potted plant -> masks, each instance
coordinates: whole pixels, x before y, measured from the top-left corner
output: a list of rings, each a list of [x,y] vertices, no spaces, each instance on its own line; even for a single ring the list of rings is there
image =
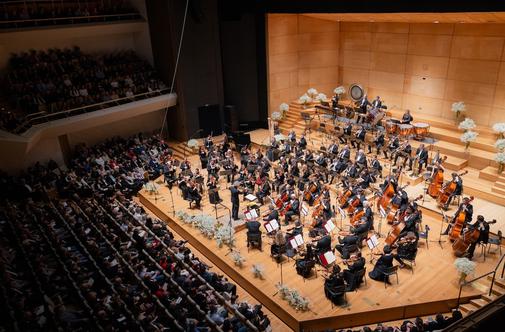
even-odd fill
[[[503,171],[505,164],[505,152],[498,152],[495,156],[495,160],[498,164],[498,174],[501,174]]]
[[[338,86],[340,87],[335,88],[333,92],[337,95],[340,96],[340,95],[345,93],[346,91],[344,87],[342,86]]]
[[[315,99],[315,98],[318,94],[318,91],[314,88],[310,88],[307,90],[307,94],[310,98]]]
[[[302,104],[304,109],[306,109],[308,104],[311,102],[312,102],[312,98],[310,97],[306,94],[303,94],[299,99],[300,104]]]
[[[455,266],[459,273],[460,273],[459,284],[462,285],[464,284],[466,280],[465,280],[467,276],[472,275],[474,274],[475,270],[475,266],[476,264],[468,259],[469,258],[463,257],[465,258],[457,258],[454,263]]]
[[[281,103],[279,107],[279,111],[281,116],[281,119],[283,119],[288,111],[289,111],[289,104],[285,103]]]
[[[319,101],[321,103],[325,102],[327,100],[327,96],[323,93],[319,93],[316,97],[315,99]]]
[[[461,142],[465,143],[465,149],[466,151],[469,147],[471,142],[475,141],[479,133],[469,130],[462,134],[460,138]]]
[[[503,139],[505,138],[504,133],[505,135],[505,123],[495,123],[492,128],[493,128],[494,131],[498,133],[499,139]]]

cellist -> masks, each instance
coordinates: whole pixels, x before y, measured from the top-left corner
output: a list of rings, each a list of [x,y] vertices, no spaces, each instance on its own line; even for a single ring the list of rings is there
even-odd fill
[[[455,190],[453,192],[449,197],[444,207],[446,211],[451,202],[455,195],[456,196],[461,195],[463,190],[463,181],[461,176],[460,176],[455,172],[454,172],[450,175],[452,175],[452,180],[449,182],[452,182],[456,184]],[[448,185],[450,184],[445,184]]]
[[[473,217],[473,206],[470,202],[472,200],[468,197],[464,197],[462,202],[459,206],[450,223],[447,227],[445,231],[442,235],[448,235],[450,230],[454,225],[457,220],[460,213],[465,212],[465,216],[464,223],[462,226],[463,229],[467,223],[470,223]]]
[[[484,220],[484,216],[480,215],[478,216],[477,217],[477,221],[472,225],[474,229],[480,230],[479,231],[479,236],[477,240],[473,242],[472,243],[468,249],[467,254],[467,259],[472,260],[475,249],[478,243],[483,242],[481,243],[487,244],[489,239],[490,226],[489,225],[497,222],[494,220],[489,222]]]

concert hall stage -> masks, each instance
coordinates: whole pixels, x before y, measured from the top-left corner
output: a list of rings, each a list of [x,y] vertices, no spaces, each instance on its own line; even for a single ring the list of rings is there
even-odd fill
[[[206,196],[202,201],[202,210],[188,210],[188,202],[183,200],[178,189],[174,187],[171,194],[160,178],[157,182],[159,186],[157,195],[142,190],[139,194],[140,203],[168,224],[166,225],[185,239],[221,270],[295,331],[315,331],[330,328],[341,328],[447,312],[456,306],[459,288],[458,282],[459,276],[453,264],[455,258],[449,242],[437,243],[440,226],[440,218],[427,212],[422,223],[431,226],[430,240],[428,245],[422,239],[413,272],[407,268],[399,270],[399,283],[392,277],[392,284],[385,288],[384,283],[375,281],[367,277],[366,282],[355,292],[347,293],[348,307],[333,306],[325,297],[323,286],[325,271],[318,265],[317,275],[305,280],[296,273],[293,260],[284,261],[281,268],[270,256],[270,239],[264,235],[263,240],[263,252],[256,249],[248,250],[246,244],[246,231],[241,227],[236,227],[236,249],[246,259],[242,268],[235,266],[226,246],[218,247],[216,241],[203,236],[197,229],[177,219],[174,214],[175,211],[185,211],[190,214],[206,214],[216,217],[216,212]],[[310,300],[310,311],[298,312],[290,307],[286,301],[280,298],[276,286],[281,280],[281,272],[284,285],[297,290]],[[462,296],[462,304],[478,297],[488,289],[489,283],[486,278],[469,286],[464,286]],[[474,258],[477,263],[476,276],[493,269],[499,258],[497,254],[490,253],[484,258],[477,249]],[[220,194],[224,204],[231,209],[230,194],[224,178],[220,183],[221,187]],[[254,264],[261,264],[265,272],[265,280],[255,279],[251,269]],[[219,207],[217,212],[218,220],[224,223],[229,222],[229,214],[227,208]],[[367,274],[372,268],[369,248],[363,248],[362,252],[367,261]],[[380,250],[389,227],[387,224],[381,223]],[[337,244],[337,228],[332,237],[332,245]],[[197,156],[190,157],[192,165],[198,165]],[[308,240],[308,227],[304,227],[304,238]],[[376,214],[375,228],[379,229],[379,218]],[[267,209],[265,205],[260,209],[263,215]],[[245,204],[241,202],[241,218]],[[344,220],[343,225],[347,230],[348,221]],[[342,260],[337,256],[337,263]]]

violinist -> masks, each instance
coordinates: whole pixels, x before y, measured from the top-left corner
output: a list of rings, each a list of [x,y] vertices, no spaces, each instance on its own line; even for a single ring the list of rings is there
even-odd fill
[[[327,232],[325,228],[324,229],[325,220],[323,216],[319,215],[315,217],[314,218],[312,222],[312,229],[309,230],[309,237],[313,238],[316,237],[325,235]]]
[[[473,242],[472,243],[468,249],[467,254],[467,259],[472,260],[475,249],[478,243],[480,243],[487,244],[489,239],[490,226],[489,225],[496,222],[494,219],[492,222],[485,221],[483,216],[479,215],[478,217],[477,215],[477,220],[472,226],[473,229],[477,229],[479,232],[479,236],[477,240]]]
[[[294,130],[291,130],[288,135],[288,140],[293,143],[296,143],[296,134]]]
[[[396,152],[400,145],[399,137],[397,136],[392,136],[390,139],[390,140],[387,147],[383,151],[385,158],[389,158],[391,161],[393,157],[393,153]],[[392,154],[388,157],[387,151],[388,153],[388,151]]]
[[[418,239],[414,233],[409,231],[406,235],[400,238],[393,247],[396,247],[397,253],[393,255],[394,259],[400,263],[400,268],[406,267],[402,259],[413,260],[417,256]]]
[[[292,216],[297,215],[295,216],[299,216],[300,212],[299,211],[299,201],[294,194],[291,194],[290,199],[290,200],[287,206],[288,208],[285,213],[285,225],[288,225],[291,220]]]
[[[322,207],[323,216],[324,220],[328,220],[333,216],[333,212],[331,208],[331,206],[330,199],[323,196],[322,197],[321,202],[323,209]]]
[[[358,248],[358,244],[359,238],[357,235],[353,234],[348,234],[350,235],[347,235],[343,238],[338,237],[338,240],[339,244],[335,245],[335,249],[340,253],[343,259],[347,259],[350,257],[351,253],[353,253],[359,250]]]
[[[275,257],[280,260],[280,256],[285,250],[286,245],[286,241],[285,237],[283,233],[280,229],[278,229],[275,234],[273,244],[272,242],[271,249],[271,256]]]
[[[201,163],[201,167],[202,169],[206,169],[207,167],[207,163],[208,161],[207,156],[207,152],[206,152],[204,147],[202,146],[200,146],[199,149],[199,156]]]
[[[263,221],[270,221],[276,219],[274,220],[279,220],[279,212],[275,209],[274,205],[270,204],[269,207],[269,211],[268,215],[266,215],[263,219]]]
[[[381,179],[382,177],[382,172],[383,168],[379,160],[377,155],[374,155],[374,156],[371,162],[371,167],[373,171],[373,173],[377,174]]]
[[[299,141],[298,145],[300,149],[304,150],[307,146],[307,142],[304,134],[302,134]]]
[[[212,148],[214,144],[212,138],[213,137],[209,134],[205,140],[204,143],[204,145],[207,150],[211,150],[211,148]]]
[[[338,295],[344,296],[346,289],[344,292],[345,281],[340,266],[334,264],[333,269],[331,274],[326,280],[325,278],[324,286],[325,288],[335,294],[340,294]]]
[[[383,131],[377,131],[377,133],[375,137],[374,138],[373,143],[375,146],[377,150],[376,154],[380,154],[380,151],[384,145],[385,141],[385,135]],[[368,148],[368,152],[369,154],[372,153],[372,145],[369,145]]]
[[[219,195],[218,187],[218,183],[215,177],[211,175],[209,177],[209,181],[207,182],[207,186],[209,194],[209,198],[212,194],[214,196],[212,200],[213,201],[218,203],[223,201],[222,200]]]
[[[373,223],[373,220],[369,220],[364,216],[354,225],[356,226],[351,226],[351,233],[355,235],[360,239],[361,239],[365,238]]]
[[[460,213],[464,212],[465,214],[464,224],[461,226],[464,228],[466,224],[470,223],[472,221],[473,215],[473,205],[469,202],[471,202],[471,198],[467,197],[464,197],[462,202],[459,206],[450,223],[442,234],[443,235],[448,235],[450,230],[454,225],[460,214]]]
[[[296,216],[293,216],[293,219],[296,218],[296,220],[294,224],[295,225],[293,228],[289,229],[287,229],[286,234],[286,238],[288,239],[293,237],[297,235],[302,235],[303,237],[303,226]]]
[[[359,127],[355,134],[355,140],[352,140],[351,143],[352,147],[359,149],[360,149],[362,143],[364,146],[365,144],[366,130],[364,126],[363,125]]]
[[[200,194],[196,185],[195,182],[191,181],[190,182],[188,187],[188,191],[187,196],[189,201],[191,202],[195,202],[196,206],[196,208],[200,209],[200,204],[202,197]]]
[[[350,259],[343,262],[347,264],[347,268],[343,272],[343,277],[347,284],[346,291],[354,291],[360,284],[363,280],[358,280],[359,272],[363,270],[366,262],[364,257],[362,257],[359,251],[350,255]]]
[[[386,283],[390,284],[388,277],[385,273],[386,269],[392,267],[394,258],[392,254],[392,248],[388,245],[384,245],[383,253],[380,257],[375,264],[374,269],[369,272],[369,278],[379,281],[386,281]]]
[[[331,237],[329,234],[321,237],[317,242],[315,250],[316,250],[316,254],[318,255],[326,253],[327,251],[331,251]]]
[[[328,147],[327,151],[329,151],[327,152],[333,155],[337,155],[338,153],[338,144],[335,142],[334,142]]]
[[[403,221],[405,225],[405,226],[399,235],[399,238],[404,237],[408,234],[407,233],[411,232],[415,234],[416,238],[420,238],[417,229],[417,223],[421,221],[421,215],[418,209],[418,204],[414,202],[408,206],[404,213],[403,217]]]
[[[351,154],[349,145],[345,145],[343,149],[340,152],[338,156],[338,159],[343,162],[348,163],[346,162],[350,160]]]
[[[321,167],[326,167],[327,165],[326,159],[323,153],[321,152],[318,156],[315,161],[315,163]]]
[[[260,204],[263,205],[264,203],[264,198],[270,195],[271,191],[271,187],[269,183],[268,179],[266,176],[262,178],[260,182],[261,182],[259,190],[256,193],[256,197],[257,197]]]
[[[447,210],[451,202],[454,197],[462,194],[463,186],[463,182],[462,177],[457,174],[457,173],[454,172],[450,175],[452,176],[452,180],[449,182],[452,182],[456,184],[456,187],[454,191],[449,197],[446,204],[445,203],[444,209]]]
[[[183,171],[190,170],[191,169],[191,165],[189,161],[186,159],[188,158],[184,159],[180,164],[180,168],[182,172]]]

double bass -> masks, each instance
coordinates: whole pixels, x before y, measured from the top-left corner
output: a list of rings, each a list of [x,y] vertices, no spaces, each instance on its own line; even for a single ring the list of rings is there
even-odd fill
[[[382,193],[382,194],[380,198],[377,202],[377,208],[382,207],[385,211],[392,198],[395,194],[396,192],[391,180],[390,180]],[[396,176],[396,181],[401,173],[402,168],[400,167],[398,172]]]
[[[441,188],[439,196],[437,197],[437,201],[438,205],[442,206],[446,204],[456,189],[457,185],[452,179],[451,181]],[[460,177],[468,173],[468,171],[467,170],[457,175]]]
[[[478,240],[480,236],[480,230],[472,225],[468,226],[467,231],[463,231],[462,236],[457,238],[455,242],[452,244],[453,252],[456,257],[462,257],[466,252],[470,245]],[[495,219],[492,219],[494,220],[486,223],[491,224],[497,223]]]
[[[427,192],[431,197],[436,198],[439,196],[440,192],[444,179],[444,172],[443,168],[439,167],[436,172],[435,171],[431,177],[430,183],[428,187]],[[447,159],[447,156],[444,156],[441,162],[441,163]]]
[[[475,199],[472,195],[468,202],[464,203],[463,207],[457,214],[454,218],[451,230],[449,234],[449,238],[452,242],[458,239],[465,224],[467,209],[468,204]]]
[[[390,205],[386,219],[388,224],[393,224],[395,217],[400,206],[398,202],[399,201],[392,201]],[[407,187],[410,183],[409,181],[406,185],[399,190],[398,191],[402,190]]]

